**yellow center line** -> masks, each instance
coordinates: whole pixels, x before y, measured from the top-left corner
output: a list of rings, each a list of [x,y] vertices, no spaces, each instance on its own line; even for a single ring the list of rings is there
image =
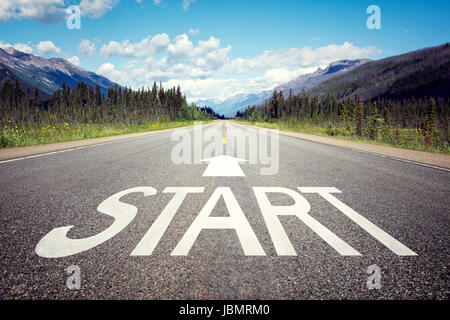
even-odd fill
[[[223,134],[224,134],[223,139],[223,141],[222,141],[225,146],[226,142],[226,127],[224,127]]]

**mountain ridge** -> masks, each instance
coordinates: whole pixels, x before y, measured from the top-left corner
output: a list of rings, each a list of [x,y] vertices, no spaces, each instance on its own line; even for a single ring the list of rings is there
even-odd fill
[[[343,75],[329,79],[319,84],[310,90],[310,94],[319,97],[324,97],[329,94],[338,99],[343,99],[357,95],[362,100],[372,100],[385,97],[399,99],[414,97],[435,96],[446,98],[450,97],[450,42],[438,46],[426,48],[366,63]]]
[[[267,101],[271,99],[274,90],[276,89],[278,93],[281,89],[286,96],[291,88],[294,94],[300,93],[303,89],[307,90],[322,82],[350,71],[359,66],[372,60],[366,59],[345,59],[332,62],[324,69],[318,68],[315,72],[298,76],[298,77],[286,83],[282,84],[271,90],[264,91],[257,93],[252,93],[248,94],[240,93],[233,96],[218,104],[211,106],[217,113],[225,115],[227,117],[233,117],[237,111],[241,111],[250,105],[258,106],[263,104]]]
[[[64,82],[71,87],[75,87],[79,81],[83,81],[88,85],[99,85],[101,92],[106,94],[109,87],[113,87],[117,84],[108,79],[93,72],[91,72],[74,65],[65,59],[61,58],[46,58],[22,52],[11,47],[0,49],[0,69],[4,71],[0,73],[0,82],[8,75],[14,80],[18,79],[21,87],[25,89],[37,87],[42,94],[41,99],[51,96],[53,92],[61,88]]]

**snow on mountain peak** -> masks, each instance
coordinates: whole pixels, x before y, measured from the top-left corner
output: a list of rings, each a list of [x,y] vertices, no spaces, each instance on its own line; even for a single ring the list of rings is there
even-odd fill
[[[0,50],[0,67],[4,66],[24,83],[31,87],[38,87],[39,90],[45,92],[50,95],[56,90],[60,88],[63,82],[73,87],[77,85],[78,82],[82,80],[88,84],[99,85],[103,93],[106,93],[109,87],[114,87],[116,84],[101,76],[83,69],[74,65],[65,59],[61,58],[53,58],[49,59],[31,54],[25,53],[9,47]]]

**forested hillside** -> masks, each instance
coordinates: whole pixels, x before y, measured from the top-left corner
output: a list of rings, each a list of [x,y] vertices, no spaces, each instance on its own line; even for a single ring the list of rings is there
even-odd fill
[[[450,98],[450,43],[439,46],[424,49],[380,60],[368,62],[345,74],[326,81],[311,89],[310,94],[323,98],[331,95],[338,99],[343,99],[357,95],[363,100],[372,100],[385,97],[396,99],[403,99],[413,97],[420,98],[428,96]]]

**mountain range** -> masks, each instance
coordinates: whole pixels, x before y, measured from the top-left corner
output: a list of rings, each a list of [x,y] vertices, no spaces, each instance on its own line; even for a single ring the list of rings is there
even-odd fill
[[[318,68],[318,70],[309,74],[302,75],[287,83],[281,85],[271,90],[258,93],[244,94],[238,94],[231,97],[220,103],[213,103],[208,106],[212,107],[217,113],[227,116],[225,117],[233,117],[237,111],[241,111],[250,105],[254,105],[258,106],[263,104],[272,98],[273,92],[275,90],[279,91],[283,91],[284,95],[288,95],[291,89],[294,95],[300,93],[303,89],[307,90],[327,80],[344,74],[372,60],[366,59],[357,59],[355,60],[342,60],[331,63],[324,69]],[[203,105],[201,102],[195,103],[199,105]]]
[[[79,81],[83,81],[88,85],[99,85],[101,92],[106,94],[109,87],[113,87],[117,84],[104,77],[88,71],[74,65],[65,59],[59,58],[54,58],[48,59],[19,51],[9,46],[9,48],[0,49],[0,82],[7,76],[14,81],[17,79],[24,90],[38,88],[40,95],[40,99],[44,100],[49,98],[55,90],[61,88],[64,82],[71,87],[75,87]]]
[[[418,98],[429,96],[450,98],[450,42],[439,46],[418,50],[400,55],[372,61],[368,59],[344,60],[333,62],[324,69],[319,69],[313,73],[302,75],[287,83],[268,91],[250,94],[238,94],[220,103],[210,105],[216,112],[230,118],[248,106],[260,106],[271,99],[274,90],[283,91],[285,98],[291,89],[294,94],[299,94],[304,88],[311,96],[324,97],[331,95],[338,99],[343,99],[357,95],[360,100],[374,100],[380,98],[387,98],[400,99],[413,97]]]
[[[374,61],[368,59],[342,60],[331,63],[324,69],[319,69],[313,73],[302,75],[291,81],[281,85],[271,90],[248,94],[239,93],[223,101],[212,99],[196,101],[196,106],[207,106],[212,108],[219,114],[229,117],[235,116],[236,112],[244,109],[250,105],[259,106],[270,100],[274,90],[282,91],[286,97],[291,89],[294,95],[306,89],[309,94],[320,98],[330,94],[339,99],[343,99],[357,95],[361,100],[372,100],[385,97],[401,99],[412,97],[435,96],[450,98],[450,43],[439,46],[423,49],[396,56]],[[54,58],[48,59],[18,51],[13,48],[0,49],[0,82],[6,77],[18,82],[23,89],[30,90],[39,89],[40,99],[46,100],[65,83],[74,88],[78,82],[83,81],[88,85],[99,84],[101,92],[106,94],[109,87],[113,87],[117,84],[104,77],[80,68],[61,58]]]
[[[242,94],[237,94],[221,102],[212,103],[207,105],[214,109],[215,112],[226,117],[233,117],[237,111],[244,109],[249,105],[255,105],[255,102],[260,101],[264,101],[264,97],[270,96],[270,92],[263,92],[256,94],[248,94],[240,93]],[[195,102],[196,106],[197,105],[203,106],[202,102]]]

